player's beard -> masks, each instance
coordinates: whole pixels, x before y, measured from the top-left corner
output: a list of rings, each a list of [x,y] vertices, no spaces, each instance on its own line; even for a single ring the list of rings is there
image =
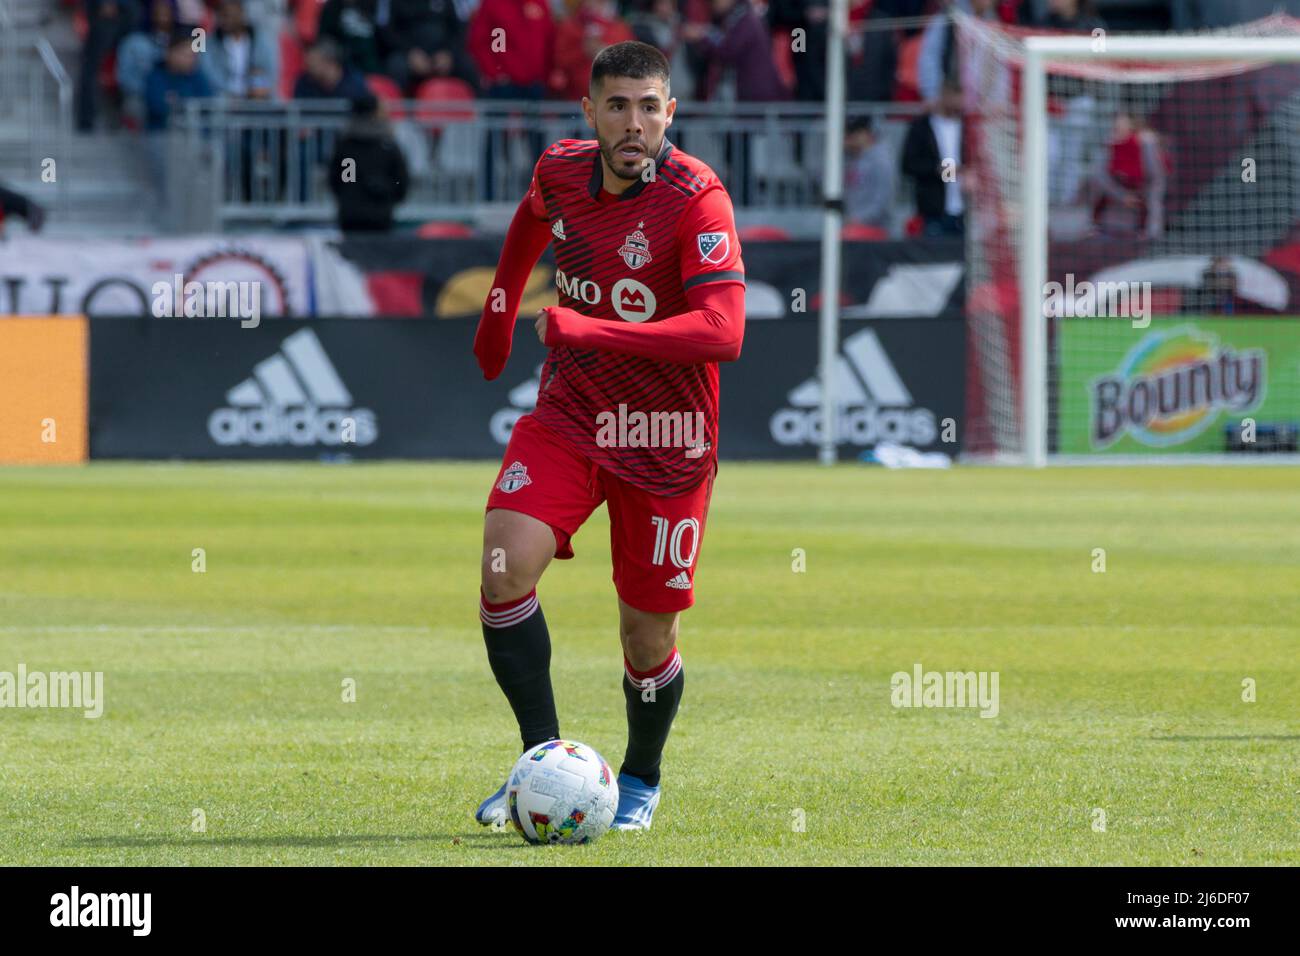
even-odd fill
[[[652,148],[648,141],[621,139],[614,141],[608,140],[598,133],[597,139],[606,166],[620,179],[633,180],[640,178],[645,167],[645,159],[655,157],[662,143],[662,136],[660,143]],[[630,161],[618,155],[617,151],[631,142],[644,150]]]

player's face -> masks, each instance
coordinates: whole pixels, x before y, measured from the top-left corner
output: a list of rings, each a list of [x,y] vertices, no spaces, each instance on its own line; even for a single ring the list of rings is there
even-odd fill
[[[656,79],[638,79],[626,77],[605,77],[594,89],[596,100],[584,97],[583,108],[589,126],[593,128],[607,168],[620,179],[632,181],[641,177],[647,160],[657,155],[675,111],[676,99],[667,99],[662,80]]]

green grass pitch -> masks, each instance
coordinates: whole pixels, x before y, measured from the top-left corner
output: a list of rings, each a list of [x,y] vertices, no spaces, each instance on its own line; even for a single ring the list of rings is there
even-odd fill
[[[0,864],[1193,864],[1300,864],[1300,480],[1293,469],[1256,467],[888,472],[855,466],[724,464],[714,493],[693,609],[682,620],[687,693],[664,760],[664,798],[649,833],[610,833],[592,847],[527,847],[515,833],[480,829],[469,815],[518,755],[514,723],[487,666],[476,612],[482,508],[496,463],[336,465],[101,465],[64,469],[0,468],[0,671],[102,670],[107,704],[100,720],[69,710],[0,709]],[[563,734],[596,746],[617,768],[626,732],[604,510],[575,538],[577,560],[554,563],[539,589],[554,638],[553,672]],[[919,663],[927,670],[999,672],[1000,713],[891,706],[890,677]],[[346,678],[356,681],[356,702],[342,700]],[[792,571],[795,548],[806,553],[806,571]],[[206,572],[192,570],[195,549],[204,548]],[[1093,571],[1097,548],[1105,550],[1105,573]],[[1258,699],[1242,700],[1248,678]]]

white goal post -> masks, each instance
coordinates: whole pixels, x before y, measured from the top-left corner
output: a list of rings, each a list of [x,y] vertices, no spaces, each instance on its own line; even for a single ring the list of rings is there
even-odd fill
[[[1021,108],[1023,121],[1022,240],[1020,251],[1021,365],[1024,464],[1038,468],[1048,464],[1048,383],[1049,355],[1044,298],[1047,281],[1048,221],[1047,77],[1049,64],[1067,61],[1111,62],[1115,61],[1176,62],[1300,63],[1300,37],[1110,36],[1032,36],[1024,39],[1023,80]]]

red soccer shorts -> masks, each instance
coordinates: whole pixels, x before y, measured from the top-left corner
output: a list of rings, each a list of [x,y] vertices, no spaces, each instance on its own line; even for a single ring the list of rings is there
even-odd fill
[[[624,481],[591,462],[551,430],[526,414],[516,422],[498,475],[485,510],[499,508],[521,512],[549,524],[555,534],[557,559],[573,558],[572,537],[601,502],[609,503],[613,580],[619,597],[632,608],[651,613],[670,613],[687,609],[694,603],[693,584],[716,468],[710,477],[684,496],[658,497]]]

